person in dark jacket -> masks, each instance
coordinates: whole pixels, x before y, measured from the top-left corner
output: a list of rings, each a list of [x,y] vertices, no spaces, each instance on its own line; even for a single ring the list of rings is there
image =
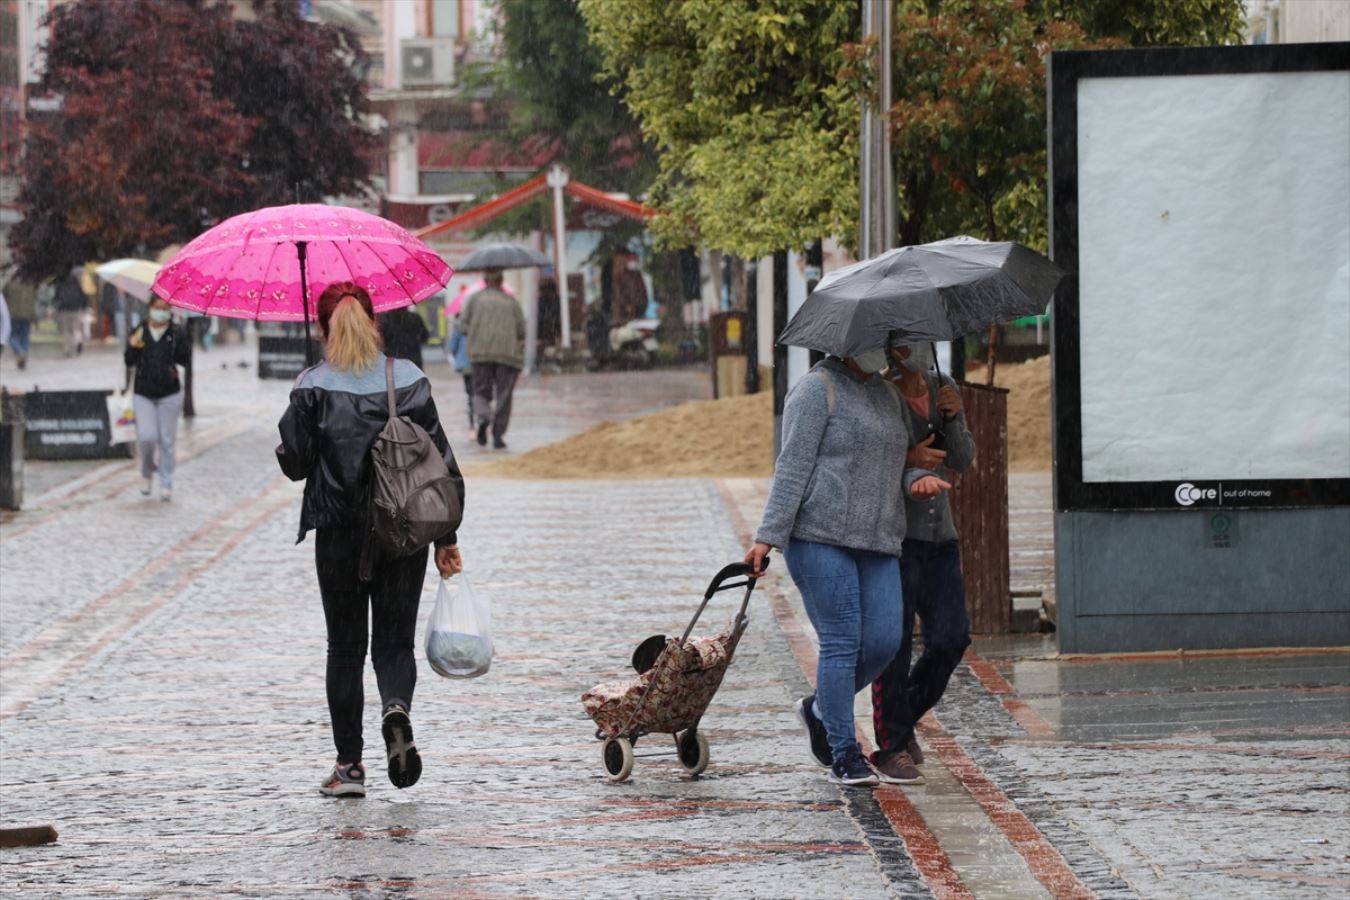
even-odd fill
[[[872,686],[874,730],[878,746],[871,759],[880,779],[885,783],[916,784],[924,781],[918,767],[924,757],[915,737],[915,727],[920,718],[937,704],[971,640],[962,572],[959,542],[947,494],[905,501],[907,528],[901,551],[901,577],[904,603],[901,624],[902,643],[898,653]],[[898,367],[896,383],[904,399],[906,418],[913,444],[906,454],[907,465],[938,473],[942,478],[965,471],[975,460],[976,445],[967,428],[960,395],[953,380],[936,372],[931,343],[895,347],[890,352]],[[916,612],[921,621],[923,652],[911,668],[912,635]]]
[[[326,689],[338,761],[319,789],[326,796],[365,796],[365,771],[362,761],[363,670],[368,635],[383,710],[382,727],[390,781],[398,788],[410,787],[420,776],[422,764],[414,743],[409,713],[416,680],[414,635],[428,555],[426,548],[405,557],[386,557],[370,541],[368,502],[372,468],[370,450],[390,416],[386,390],[386,363],[369,294],[351,281],[331,285],[318,297],[317,316],[325,341],[325,361],[300,374],[279,424],[281,443],[276,452],[282,470],[291,480],[306,480],[298,541],[312,528],[316,531],[315,559],[328,634]],[[463,503],[465,485],[439,419],[428,379],[418,367],[403,359],[393,363],[396,411],[422,427],[443,456]],[[455,532],[449,532],[435,542],[435,564],[443,578],[463,569]],[[374,554],[367,581],[361,580],[363,551]]]
[[[129,336],[124,358],[127,368],[135,370],[133,402],[142,475],[145,481],[140,493],[150,496],[157,469],[160,477],[162,502],[171,500],[176,456],[176,433],[182,409],[181,381],[177,366],[186,365],[189,351],[188,339],[182,329],[172,323],[170,309],[166,301],[156,296],[150,301],[147,321],[136,328]]]
[[[420,369],[423,365],[422,347],[431,335],[421,315],[406,307],[379,314],[378,320],[380,333],[386,354],[392,357],[409,360]]]

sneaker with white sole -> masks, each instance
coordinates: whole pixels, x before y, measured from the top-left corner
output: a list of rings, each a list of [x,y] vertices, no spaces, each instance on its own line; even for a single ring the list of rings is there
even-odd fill
[[[797,715],[809,737],[811,758],[820,766],[828,768],[833,764],[833,755],[824,725],[816,715],[814,709],[815,695],[809,695],[798,700],[795,705]]]
[[[382,723],[382,732],[386,746],[387,771],[390,782],[400,789],[412,786],[419,780],[422,770],[422,762],[414,744],[413,733],[409,715],[402,706],[392,705],[385,712]]]
[[[847,786],[871,786],[879,783],[878,775],[869,765],[860,750],[855,746],[842,756],[835,759],[833,763],[828,777],[831,782]]]
[[[329,776],[322,782],[319,789],[322,795],[332,797],[355,797],[362,798],[366,796],[365,781],[365,772],[363,766],[359,763],[345,765],[336,765]]]
[[[141,495],[147,497],[151,495],[153,488],[153,477],[148,477],[144,479],[144,483],[140,490]]]

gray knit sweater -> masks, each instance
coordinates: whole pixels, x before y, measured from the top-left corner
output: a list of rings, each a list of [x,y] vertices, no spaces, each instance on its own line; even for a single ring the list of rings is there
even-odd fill
[[[920,469],[905,469],[905,457],[910,441],[898,391],[876,375],[861,383],[840,360],[824,359],[787,394],[783,417],[782,448],[776,462],[770,494],[755,540],[781,548],[792,538],[899,556],[906,529],[904,500],[916,479],[931,473]]]

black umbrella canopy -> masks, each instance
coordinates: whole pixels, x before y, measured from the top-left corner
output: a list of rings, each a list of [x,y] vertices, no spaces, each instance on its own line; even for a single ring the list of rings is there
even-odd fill
[[[521,245],[506,243],[495,243],[480,247],[472,252],[456,267],[456,271],[479,271],[487,269],[501,269],[524,268],[550,265],[551,260],[538,251]]]
[[[937,242],[894,249],[834,272],[823,279],[777,339],[780,344],[808,347],[845,358],[885,347],[888,341],[899,343],[951,340],[1013,319],[1044,312],[1063,273],[1050,260],[1016,242],[988,242],[962,236]]]

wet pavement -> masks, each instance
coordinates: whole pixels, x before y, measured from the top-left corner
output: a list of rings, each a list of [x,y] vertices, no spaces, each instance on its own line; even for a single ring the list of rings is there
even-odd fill
[[[1350,888],[1350,654],[1320,653],[1057,659],[1052,638],[979,639],[920,737],[929,755],[924,786],[842,791],[811,765],[789,704],[809,688],[816,650],[791,583],[777,571],[755,596],[750,630],[704,724],[714,763],[701,778],[689,778],[670,755],[639,758],[629,783],[607,784],[580,692],[622,674],[636,642],[686,625],[710,576],[741,553],[767,487],[763,481],[534,482],[471,480],[462,543],[474,586],[492,595],[500,655],[485,678],[446,682],[423,667],[413,715],[427,770],[417,787],[398,792],[385,779],[374,705],[366,716],[371,795],[364,801],[331,801],[316,792],[332,756],[323,696],[324,635],[309,543],[294,545],[299,489],[279,476],[270,456],[288,385],[255,378],[247,348],[216,348],[198,386],[201,415],[186,429],[173,502],[141,499],[131,461],[29,465],[29,509],[0,520],[0,817],[4,824],[53,823],[62,836],[55,846],[0,851],[0,890],[29,895],[455,897],[540,896],[1343,897]],[[543,378],[523,383],[509,440],[514,453],[590,425],[707,394],[698,370]],[[25,378],[51,388],[121,378],[117,356],[93,352],[74,362],[36,358]],[[1035,529],[1043,510],[1014,510],[1014,548],[1026,548],[1025,584],[1034,584],[1045,550]],[[445,421],[462,412],[462,386],[443,364],[428,362]],[[706,627],[720,627],[735,601],[719,594]],[[463,441],[455,443],[465,463],[491,455]],[[664,738],[640,741],[639,755],[667,751]],[[22,384],[6,357],[0,384]],[[1013,498],[1046,496],[1034,480]]]

